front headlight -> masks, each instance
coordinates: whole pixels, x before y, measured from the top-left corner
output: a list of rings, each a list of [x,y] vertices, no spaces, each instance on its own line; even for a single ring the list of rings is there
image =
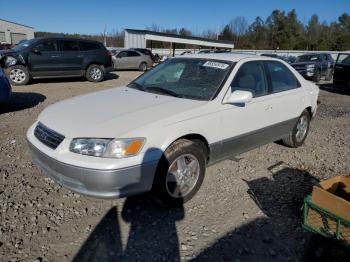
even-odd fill
[[[12,66],[16,64],[17,60],[17,59],[11,56],[9,56],[5,58],[5,65],[8,66]]]
[[[121,158],[133,156],[138,154],[142,148],[145,142],[145,138],[137,138],[115,139],[111,139],[89,138],[77,138],[73,139],[70,145],[70,151],[75,153],[92,156],[110,158]]]
[[[315,68],[315,64],[308,64],[310,65],[306,65],[307,72],[308,71],[313,71]]]

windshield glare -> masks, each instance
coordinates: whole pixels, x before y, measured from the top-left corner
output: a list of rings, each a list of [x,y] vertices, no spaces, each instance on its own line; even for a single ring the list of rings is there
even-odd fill
[[[15,51],[20,51],[26,48],[32,44],[32,43],[36,41],[35,39],[30,39],[32,40],[28,40],[24,41],[17,45],[13,48],[11,49]]]
[[[233,65],[233,62],[208,59],[180,58],[173,58],[159,65],[153,69],[147,72],[131,83],[129,87],[140,89],[147,92],[155,92],[178,97],[201,100],[209,100],[214,97]]]
[[[317,61],[319,59],[318,55],[303,55],[298,57],[297,58],[297,62],[304,62]]]

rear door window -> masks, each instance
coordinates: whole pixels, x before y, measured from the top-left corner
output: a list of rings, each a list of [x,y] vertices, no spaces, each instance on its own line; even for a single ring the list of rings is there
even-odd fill
[[[35,46],[35,50],[36,49],[40,52],[53,52],[58,51],[58,45],[56,40],[50,40],[42,42]]]
[[[272,90],[273,93],[276,93],[291,90],[300,87],[300,84],[294,75],[285,65],[280,62],[276,61],[265,61],[269,73],[271,78]]]
[[[78,41],[70,40],[61,40],[61,50],[64,51],[78,51],[80,50],[79,46],[79,42]]]
[[[138,52],[132,51],[127,51],[127,56],[130,57],[140,56],[140,54],[136,53]]]

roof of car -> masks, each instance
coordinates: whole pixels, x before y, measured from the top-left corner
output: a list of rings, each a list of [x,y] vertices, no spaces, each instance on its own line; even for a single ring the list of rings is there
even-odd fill
[[[228,61],[237,62],[243,59],[248,58],[253,58],[262,59],[267,60],[265,59],[272,60],[277,60],[277,59],[269,57],[263,57],[256,55],[240,53],[203,53],[199,54],[192,54],[180,56],[183,57],[198,58],[211,59],[226,60]]]

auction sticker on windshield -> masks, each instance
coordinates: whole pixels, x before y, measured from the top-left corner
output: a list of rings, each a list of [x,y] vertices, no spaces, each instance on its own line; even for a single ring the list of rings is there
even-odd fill
[[[228,68],[229,65],[228,64],[219,62],[208,61],[204,63],[203,66],[208,67],[216,68],[224,70]]]

